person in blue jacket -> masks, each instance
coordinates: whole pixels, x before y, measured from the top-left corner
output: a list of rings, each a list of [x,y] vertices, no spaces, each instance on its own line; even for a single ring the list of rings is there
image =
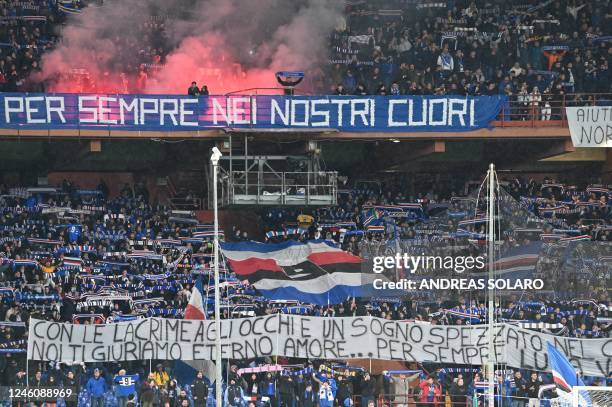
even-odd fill
[[[509,391],[511,402],[511,407],[524,407],[527,401],[526,396],[526,385],[525,381],[522,376],[521,372],[518,370],[514,372],[513,377],[508,379],[509,381]]]
[[[104,395],[107,389],[107,385],[105,379],[101,376],[100,371],[97,367],[94,371],[94,376],[87,381],[86,388],[90,392],[91,401],[91,407],[104,407]]]

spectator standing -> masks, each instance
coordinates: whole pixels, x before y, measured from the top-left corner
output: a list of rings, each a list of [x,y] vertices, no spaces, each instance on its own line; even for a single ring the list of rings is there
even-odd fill
[[[466,403],[468,391],[468,388],[463,378],[460,377],[454,380],[450,388],[450,394],[453,405],[463,405]]]
[[[513,379],[510,384],[511,407],[524,407],[526,403],[527,392],[526,389],[526,384],[524,380],[520,371],[515,371]]]
[[[343,85],[345,89],[346,89],[348,93],[353,93],[357,87],[357,80],[350,69],[348,70],[347,70],[346,74],[343,80]]]
[[[24,388],[26,385],[26,372],[21,369],[16,373],[15,378],[11,384],[15,386],[19,387],[23,386]]]
[[[374,400],[375,386],[375,382],[371,379],[370,375],[367,371],[364,375],[360,385],[361,393],[361,405],[367,406],[369,401]]]
[[[531,102],[531,98],[528,91],[526,83],[523,83],[519,92],[517,96],[517,100],[519,104],[519,120],[527,120],[529,116]]]
[[[262,381],[259,386],[260,395],[269,397],[271,405],[276,405],[276,384],[271,372],[267,372],[266,377]]]
[[[246,394],[249,396],[256,396],[260,395],[259,382],[256,374],[252,374],[250,380],[247,380],[247,385]]]
[[[158,390],[157,385],[154,379],[153,374],[150,374],[148,380],[143,383],[140,395],[141,407],[153,407],[157,395],[156,394]]]
[[[147,86],[148,76],[147,72],[144,66],[142,66],[139,71],[137,78],[137,87],[138,91],[143,92]]]
[[[355,95],[360,96],[367,96],[368,94],[368,92],[363,83],[359,83],[355,91]]]
[[[205,407],[208,395],[208,386],[204,378],[202,371],[198,371],[196,378],[191,385],[191,391],[194,401],[194,407]]]
[[[320,384],[318,395],[319,405],[321,407],[332,407],[334,402],[334,397],[332,389],[328,381],[325,381]]]
[[[52,399],[47,399],[44,403],[44,407],[56,407],[57,405],[57,399],[56,399],[50,398]],[[55,376],[54,375],[50,375],[48,379],[48,381],[47,386],[52,387],[57,387],[58,385],[55,380]]]
[[[179,389],[177,388],[177,384],[176,380],[170,380],[167,387],[166,391],[166,395],[167,401],[168,402],[170,406],[175,406],[178,404],[177,402],[179,395]]]
[[[300,395],[301,399],[301,403],[300,406],[303,407],[315,407],[316,403],[316,396],[313,387],[311,382],[307,383],[305,388],[303,394]]]
[[[34,378],[30,382],[32,387],[42,387],[46,385],[46,384],[43,378],[42,377],[42,372],[40,371],[36,371]]]
[[[419,399],[420,405],[425,406],[436,406],[440,405],[441,390],[441,386],[436,382],[433,376],[429,376],[426,380],[422,381],[419,385],[421,394]]]
[[[438,57],[437,61],[437,65],[441,72],[441,76],[444,80],[448,78],[454,69],[454,61],[453,56],[449,53],[448,46],[445,46],[442,52]]]
[[[70,370],[63,379],[63,387],[66,388],[72,388],[73,392],[78,392],[78,381],[76,380],[74,372]],[[76,407],[78,402],[74,401],[66,401],[66,407]]]
[[[99,369],[95,367],[93,376],[87,381],[86,388],[90,394],[91,407],[104,407],[104,396],[107,389],[106,381],[103,378]]]
[[[178,396],[175,403],[176,406],[190,406],[189,399],[185,390],[180,390],[178,394]]]
[[[169,376],[162,364],[158,364],[156,367],[156,370],[153,376],[156,384],[159,388],[166,386],[170,380]]]
[[[398,83],[397,82],[393,82],[390,89],[390,94],[395,96],[400,95],[400,88]]]
[[[540,115],[540,105],[542,101],[542,97],[537,86],[534,86],[534,87],[530,95],[531,109],[531,114],[533,118],[537,120],[537,119]]]
[[[295,396],[295,384],[291,375],[283,375],[279,380],[279,405],[287,407],[292,407]]]
[[[226,388],[224,399],[227,406],[237,407],[243,405],[243,391],[241,387],[236,384],[235,378],[231,377],[229,382],[229,386]]]
[[[554,96],[551,94],[549,89],[547,88],[544,93],[543,100],[543,106],[541,110],[541,120],[547,120],[545,121],[551,120],[552,110],[552,103],[554,103]]]
[[[529,399],[528,403],[528,407],[540,407],[539,397],[539,391],[541,384],[540,380],[539,380],[537,372],[532,372],[529,380],[526,385],[527,396]]]
[[[139,377],[138,375],[127,375],[125,370],[121,369],[115,377],[114,376],[113,382],[115,386],[115,394],[118,403],[118,407],[126,407],[128,402],[129,396],[136,393],[136,384],[138,383]]]
[[[193,81],[188,89],[188,95],[191,96],[199,96],[200,94],[200,90],[197,85],[196,81]]]
[[[338,381],[337,400],[339,405],[348,407],[352,405],[353,387],[351,382],[346,377],[346,379],[341,375],[338,376]]]
[[[336,88],[334,94],[337,95],[347,95],[347,93],[344,87],[341,83],[339,83]]]

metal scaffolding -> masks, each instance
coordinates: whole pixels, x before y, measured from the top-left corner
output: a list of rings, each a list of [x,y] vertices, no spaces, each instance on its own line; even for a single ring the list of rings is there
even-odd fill
[[[337,172],[320,170],[318,156],[319,150],[316,142],[308,142],[309,153],[302,155],[265,155],[249,154],[249,136],[240,137],[238,144],[230,132],[225,145],[227,152],[221,159],[219,163],[219,185],[217,190],[219,197],[219,206],[250,206],[257,205],[280,206],[328,206],[337,204],[338,186],[338,177]],[[209,179],[209,191],[213,190]],[[209,192],[209,203],[212,194]]]

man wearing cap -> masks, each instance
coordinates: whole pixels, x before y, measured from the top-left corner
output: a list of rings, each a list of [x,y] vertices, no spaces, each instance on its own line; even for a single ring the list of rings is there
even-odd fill
[[[154,378],[156,385],[162,387],[166,385],[169,381],[170,379],[168,374],[165,370],[162,364],[157,364],[156,366],[156,370],[154,373]]]
[[[94,376],[87,381],[86,388],[89,392],[91,396],[91,407],[104,407],[104,395],[107,389],[106,382],[100,375],[100,371],[97,367],[94,371]]]

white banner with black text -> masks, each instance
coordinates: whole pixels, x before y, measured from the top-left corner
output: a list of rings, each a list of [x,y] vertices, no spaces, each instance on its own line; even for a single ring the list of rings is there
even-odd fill
[[[488,359],[488,330],[486,325],[458,326],[443,326],[387,320],[373,317],[353,317],[331,318],[276,314],[258,317],[224,320],[221,324],[222,357],[226,359],[247,359],[274,355],[310,359],[340,359],[361,358],[454,364],[482,365]],[[186,320],[153,318],[109,324],[85,325],[52,322],[34,319],[30,320],[27,355],[30,360],[73,362],[121,361],[154,359],[169,360],[214,360],[215,322],[208,320]],[[496,361],[512,367],[545,371],[549,369],[545,342],[550,341],[566,355],[585,375],[606,376],[612,369],[612,339],[586,339],[558,337],[524,329],[508,324],[498,324],[495,329],[495,345]]]
[[[586,106],[582,107],[566,107],[566,113],[572,141],[574,147],[612,147],[612,107],[608,106]]]

